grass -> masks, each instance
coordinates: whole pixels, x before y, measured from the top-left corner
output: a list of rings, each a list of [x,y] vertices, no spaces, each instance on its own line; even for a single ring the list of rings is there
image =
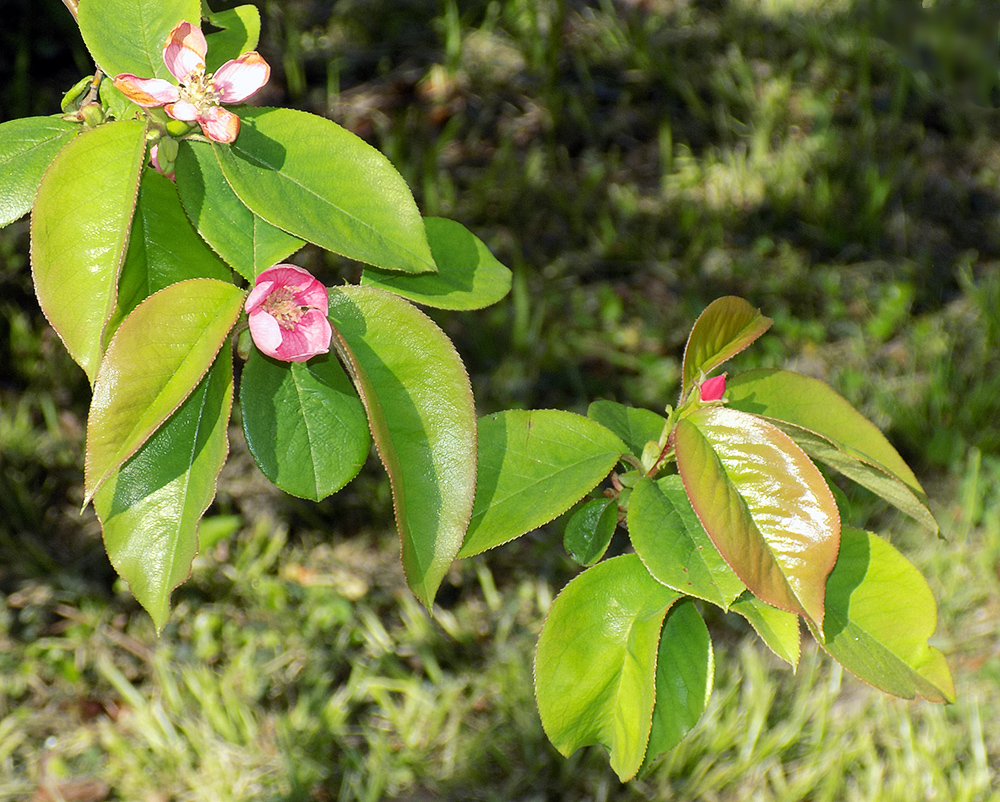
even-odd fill
[[[809,645],[794,676],[730,619],[713,620],[717,673],[711,706],[699,726],[645,778],[621,786],[598,748],[561,758],[545,740],[534,707],[530,669],[534,640],[553,596],[573,573],[552,527],[452,569],[431,618],[403,587],[387,486],[374,463],[345,491],[317,506],[284,498],[253,472],[238,433],[191,579],[174,595],[176,610],[161,638],[109,569],[92,514],[79,515],[83,431],[90,391],[32,300],[24,222],[0,232],[0,662],[0,799],[341,800],[997,800],[1000,795],[1000,443],[1000,181],[989,89],[953,80],[955,64],[921,51],[895,34],[894,4],[822,0],[529,1],[280,3],[265,1],[262,51],[276,70],[265,99],[329,115],[384,150],[407,178],[424,213],[452,216],[484,238],[516,275],[509,301],[473,315],[437,315],[466,359],[481,409],[559,406],[578,410],[599,396],[659,409],[675,397],[684,335],[706,302],[724,293],[742,294],[776,319],[772,333],[731,366],[783,365],[827,379],[885,430],[925,481],[947,540],[935,541],[862,491],[853,493],[859,523],[888,535],[926,575],[940,604],[937,644],[950,658],[960,699],[950,707],[901,702],[866,688]],[[3,29],[2,114],[48,113],[87,57],[69,33],[61,45],[32,18]],[[329,282],[357,278],[357,266],[309,249],[296,258]]]
[[[959,701],[950,708],[883,697],[842,672],[810,643],[796,675],[779,667],[760,643],[746,641],[733,622],[716,622],[717,687],[702,724],[646,778],[621,787],[596,748],[563,760],[547,745],[533,708],[530,666],[533,641],[552,596],[550,583],[520,578],[498,592],[487,561],[461,566],[450,577],[457,602],[432,620],[404,589],[391,538],[366,535],[333,545],[315,537],[291,544],[282,525],[263,520],[201,556],[161,640],[122,590],[109,600],[64,601],[50,582],[26,585],[5,604],[0,734],[0,799],[24,799],[44,780],[98,776],[122,799],[233,800],[256,799],[798,799],[833,800],[994,799],[1000,736],[993,717],[1000,666],[995,647],[997,577],[989,575],[1000,555],[997,492],[1000,488],[1000,460],[969,462],[959,492],[974,504],[944,526],[955,541],[947,556],[929,544],[911,552],[938,592],[946,625],[939,644],[949,653],[958,681]],[[951,599],[943,588],[965,588]],[[27,637],[26,630],[41,625],[39,636]]]

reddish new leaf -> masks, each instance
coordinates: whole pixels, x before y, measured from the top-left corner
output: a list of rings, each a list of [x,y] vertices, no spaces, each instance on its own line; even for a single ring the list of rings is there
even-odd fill
[[[822,625],[826,580],[836,560],[839,546],[840,522],[836,504],[821,474],[797,445],[776,427],[751,415],[726,408],[702,408],[680,422],[674,434],[678,468],[692,504],[702,524],[723,557],[752,592],[766,602],[787,611],[802,613]]]
[[[747,347],[769,328],[773,321],[741,298],[731,296],[718,299],[708,306],[696,321],[689,336],[685,349],[682,372],[682,393],[686,393],[701,373],[707,373]]]

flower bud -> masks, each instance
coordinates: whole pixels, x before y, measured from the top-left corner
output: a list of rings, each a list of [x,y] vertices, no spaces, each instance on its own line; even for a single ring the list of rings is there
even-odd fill
[[[179,137],[188,133],[193,130],[193,126],[186,122],[172,119],[166,123],[166,131],[172,136]]]
[[[105,116],[104,110],[100,104],[96,102],[91,102],[84,105],[80,110],[80,114],[84,124],[88,128],[95,127],[104,122]]]
[[[725,392],[726,380],[725,374],[708,379],[701,383],[700,388],[700,397],[703,402],[721,400]]]

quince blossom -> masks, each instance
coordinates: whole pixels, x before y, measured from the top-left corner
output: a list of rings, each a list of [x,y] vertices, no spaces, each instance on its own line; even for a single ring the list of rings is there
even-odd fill
[[[257,275],[255,286],[246,300],[245,309],[249,316],[249,328],[254,343],[265,354],[281,361],[302,362],[316,355],[328,352],[332,336],[332,329],[328,319],[328,294],[326,288],[307,271],[291,264],[278,264]]]
[[[726,380],[725,374],[702,381],[700,388],[700,399],[703,401],[716,401],[721,400],[725,392]]]
[[[162,54],[166,66],[179,85],[157,78],[140,78],[132,74],[120,74],[114,78],[114,85],[136,104],[145,107],[162,107],[172,119],[198,123],[206,137],[214,141],[228,143],[234,141],[239,131],[240,121],[238,116],[221,107],[220,103],[240,103],[260,89],[269,79],[270,67],[256,51],[251,51],[225,63],[214,74],[205,75],[207,43],[201,30],[188,22],[181,22],[169,34]]]

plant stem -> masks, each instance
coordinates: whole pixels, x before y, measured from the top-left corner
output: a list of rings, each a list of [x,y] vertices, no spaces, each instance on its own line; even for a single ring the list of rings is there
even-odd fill
[[[78,18],[78,10],[79,0],[61,0],[75,20],[79,19]]]
[[[100,69],[96,69],[95,73],[86,97],[84,103],[84,105],[88,103],[97,101],[99,93],[100,84],[104,74]],[[73,0],[64,0],[64,2],[73,2]]]

